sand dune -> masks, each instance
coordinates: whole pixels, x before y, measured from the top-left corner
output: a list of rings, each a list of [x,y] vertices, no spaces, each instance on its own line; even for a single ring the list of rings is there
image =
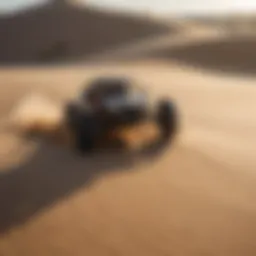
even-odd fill
[[[135,17],[128,15],[113,13],[107,13],[80,7],[70,4],[66,0],[59,4],[49,3],[42,6],[18,13],[16,15],[0,17],[0,39],[1,43],[0,54],[0,65],[17,64],[53,63],[67,61],[83,60],[92,53],[97,53],[118,46],[147,37],[155,35],[160,35],[167,32],[175,33],[175,29],[168,25],[145,18]]]
[[[10,64],[45,63],[89,57],[92,52],[101,58],[101,51],[117,47],[117,56],[129,56],[130,62],[95,66],[77,66],[33,68],[6,68],[0,70],[0,198],[1,202],[0,221],[0,255],[39,255],[123,255],[155,256],[174,255],[256,256],[256,208],[255,204],[256,192],[255,158],[256,146],[256,100],[255,79],[237,78],[213,75],[213,71],[223,71],[237,74],[254,74],[255,69],[254,52],[254,37],[223,37],[201,40],[201,35],[193,37],[193,31],[172,41],[172,34],[177,31],[167,26],[146,20],[98,12],[61,3],[54,6],[50,5],[12,17],[0,19],[0,36],[1,40],[0,61],[2,65]],[[86,82],[100,74],[118,74],[130,76],[142,83],[152,99],[162,95],[173,97],[178,105],[181,127],[174,142],[158,154],[142,156],[131,154],[101,154],[91,157],[80,158],[69,149],[53,144],[24,140],[5,127],[6,120],[16,104],[27,95],[45,95],[59,106],[75,95]],[[166,32],[170,33],[147,42],[147,36],[158,36]],[[129,41],[142,39],[141,44],[129,46]],[[184,66],[197,67],[198,73]],[[173,62],[185,64],[181,69]],[[40,109],[33,107],[31,114]],[[128,45],[126,52],[122,45]],[[212,71],[207,74],[204,70]]]
[[[155,58],[170,61],[175,61],[184,65],[195,67],[199,69],[204,69],[216,72],[243,75],[255,75],[256,71],[256,63],[255,36],[251,35],[247,36],[234,36],[223,38],[218,39],[206,42],[199,42],[194,44],[172,48],[170,47],[163,48],[157,51],[149,53],[149,58]]]
[[[198,255],[253,256],[256,252],[255,240],[256,232],[255,181],[256,123],[255,102],[256,92],[253,80],[218,77],[177,68],[175,65],[152,62],[101,67],[81,67],[61,69],[16,69],[0,71],[1,83],[8,86],[8,90],[1,87],[1,98],[7,101],[1,112],[2,119],[22,95],[30,91],[39,91],[46,94],[52,99],[61,102],[75,94],[83,82],[99,74],[126,74],[142,83],[153,98],[164,94],[173,97],[179,106],[182,127],[173,145],[153,159],[141,159],[136,156],[101,155],[83,159],[60,147],[10,140],[1,145],[1,156],[0,194],[1,200],[0,229],[2,235],[0,241],[0,254],[5,255],[145,255]],[[21,93],[9,94],[18,87]],[[8,132],[2,131],[1,138]],[[11,151],[4,150],[9,145]]]

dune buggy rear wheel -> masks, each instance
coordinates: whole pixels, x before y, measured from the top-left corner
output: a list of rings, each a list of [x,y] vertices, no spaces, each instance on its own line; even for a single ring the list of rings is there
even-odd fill
[[[156,113],[156,117],[157,125],[158,123],[162,136],[163,141],[168,141],[173,138],[177,130],[177,125],[178,127],[177,120],[177,109],[175,103],[173,102],[174,101],[162,99],[158,104]]]

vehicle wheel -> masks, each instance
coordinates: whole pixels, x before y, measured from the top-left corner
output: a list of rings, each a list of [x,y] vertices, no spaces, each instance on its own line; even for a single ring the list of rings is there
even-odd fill
[[[66,121],[69,126],[74,134],[75,138],[75,146],[77,151],[82,154],[92,152],[95,146],[95,141],[97,137],[97,133],[99,129],[99,126],[96,121],[90,113],[86,113],[86,112],[79,108],[79,106],[73,103],[71,103],[67,105],[66,110]]]
[[[83,154],[88,153],[92,153],[95,149],[97,142],[97,141],[101,127],[93,117],[89,114],[83,114],[83,115],[76,129],[76,135],[75,133],[76,139],[76,146],[78,151]]]
[[[162,137],[164,141],[172,139],[175,134],[177,130],[177,111],[176,106],[172,101],[168,100],[160,100],[160,102],[158,103],[156,115],[156,120],[160,128],[162,135]]]
[[[71,128],[72,130],[76,130],[79,125],[80,125],[81,119],[82,114],[80,108],[79,110],[79,106],[74,103],[68,103],[65,109],[65,113],[66,121]]]

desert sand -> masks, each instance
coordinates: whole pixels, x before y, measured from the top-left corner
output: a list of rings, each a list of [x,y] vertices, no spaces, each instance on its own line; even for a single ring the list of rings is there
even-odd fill
[[[99,74],[126,74],[142,83],[152,97],[169,95],[176,101],[179,108],[181,128],[174,143],[162,154],[149,160],[134,157],[104,155],[83,159],[73,155],[69,150],[50,145],[38,145],[34,142],[25,143],[2,130],[1,157],[1,206],[0,225],[1,230],[0,249],[1,255],[170,255],[256,255],[255,241],[256,233],[255,180],[256,163],[255,159],[256,141],[255,131],[256,123],[255,102],[256,92],[253,79],[222,77],[179,67],[170,64],[149,61],[99,67],[72,67],[49,69],[14,69],[1,71],[1,113],[2,119],[21,97],[32,91],[46,95],[60,104],[77,93],[84,82]]]
[[[20,66],[6,67],[3,63],[0,72],[0,197],[1,201],[0,224],[0,255],[7,256],[89,255],[94,256],[106,255],[171,256],[197,256],[201,255],[222,256],[256,256],[256,161],[255,157],[256,147],[256,80],[251,71],[251,77],[245,77],[246,69],[255,70],[253,38],[245,51],[247,58],[242,58],[244,65],[239,62],[243,50],[230,62],[229,43],[233,41],[229,37],[223,45],[218,38],[212,44],[195,41],[190,47],[187,35],[178,52],[171,45],[171,37],[168,33],[168,39],[148,41],[146,52],[142,43],[137,47],[125,48],[124,53],[141,53],[140,57],[126,62],[118,60],[101,64],[92,63],[51,67],[47,66]],[[26,95],[33,93],[45,96],[60,106],[76,95],[86,82],[95,76],[108,74],[125,75],[141,83],[153,99],[163,96],[169,96],[176,102],[179,112],[180,129],[174,141],[166,150],[155,156],[144,158],[134,155],[99,154],[93,157],[81,158],[68,149],[54,144],[21,139],[4,126],[9,114]],[[235,49],[244,49],[241,41],[235,44]],[[232,72],[225,72],[223,65],[235,67],[227,70]],[[123,56],[119,46],[116,57]],[[193,37],[190,30],[189,36]]]

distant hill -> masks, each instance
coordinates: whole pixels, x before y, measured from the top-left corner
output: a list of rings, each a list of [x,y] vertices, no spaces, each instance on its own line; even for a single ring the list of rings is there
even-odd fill
[[[256,72],[256,36],[251,36],[245,37],[236,36],[238,37],[228,37],[224,39],[218,40],[214,40],[210,42],[202,42],[195,44],[185,46],[181,46],[174,49],[167,48],[159,50],[150,54],[150,56],[145,56],[147,57],[167,60],[168,61],[176,61],[180,63],[192,66],[203,69],[207,69],[213,71],[223,72],[227,73],[251,75],[255,76]]]
[[[35,8],[20,12],[13,16],[4,16],[0,17],[0,40],[1,44],[0,51],[0,64],[49,63],[80,59],[85,59],[90,54],[95,53],[99,54],[101,51],[149,36],[161,34],[170,31],[175,32],[175,30],[166,25],[151,21],[145,18],[137,18],[122,14],[115,14],[88,9],[69,4],[64,1],[53,1],[52,3],[41,6],[36,9]]]

